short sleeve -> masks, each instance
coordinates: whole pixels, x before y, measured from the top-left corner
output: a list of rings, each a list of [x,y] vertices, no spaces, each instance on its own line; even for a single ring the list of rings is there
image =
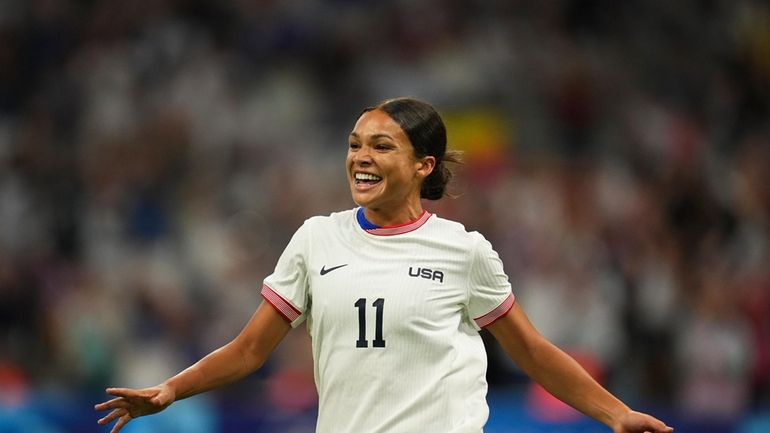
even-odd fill
[[[263,299],[269,303],[290,323],[292,327],[296,327],[304,321],[309,303],[307,269],[307,257],[309,249],[309,228],[306,221],[295,233],[278,260],[274,272],[264,279],[261,292]]]
[[[468,314],[477,329],[481,329],[489,325],[507,313],[513,305],[515,300],[508,277],[504,271],[502,262],[497,253],[486,239],[478,233],[473,234],[477,236],[469,273],[469,285]]]

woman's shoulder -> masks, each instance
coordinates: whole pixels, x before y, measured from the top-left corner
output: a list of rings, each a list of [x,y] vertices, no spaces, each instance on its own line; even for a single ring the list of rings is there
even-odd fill
[[[354,215],[355,209],[347,209],[349,210],[338,211],[325,215],[317,215],[309,217],[305,220],[304,225],[310,227],[326,227],[338,225],[347,224]]]
[[[439,230],[449,236],[457,238],[461,238],[473,243],[478,242],[479,240],[484,238],[482,234],[474,230],[469,230],[463,223],[453,220],[441,217],[436,214],[433,214],[431,219],[436,230]]]

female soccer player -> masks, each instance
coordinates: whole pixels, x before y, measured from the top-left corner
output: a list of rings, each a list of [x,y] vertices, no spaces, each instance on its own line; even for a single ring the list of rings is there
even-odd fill
[[[261,290],[264,300],[237,338],[158,386],[142,389],[108,388],[107,393],[116,397],[94,408],[111,411],[97,422],[103,425],[117,419],[111,433],[116,433],[132,419],[161,411],[176,401],[235,381],[258,369],[291,328],[305,322],[312,339],[315,379],[319,396],[318,433],[481,432],[488,416],[485,351],[478,330],[488,328],[514,362],[552,394],[619,433],[667,433],[673,430],[651,416],[633,411],[598,384],[572,358],[543,338],[534,328],[516,302],[498,255],[480,233],[466,231],[462,225],[434,215],[422,209],[421,199],[440,199],[451,174],[446,165],[455,156],[446,150],[446,131],[440,116],[428,103],[401,97],[364,110],[350,134],[346,168],[352,198],[360,207],[326,216],[309,218],[295,233]]]

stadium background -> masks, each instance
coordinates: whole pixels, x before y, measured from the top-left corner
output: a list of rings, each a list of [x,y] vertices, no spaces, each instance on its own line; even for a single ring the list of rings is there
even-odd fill
[[[681,432],[770,432],[770,4],[760,0],[606,1],[335,0],[237,1],[108,0],[104,1],[4,0],[0,2],[0,432],[98,432],[93,404],[104,399],[106,385],[148,387],[232,338],[259,303],[258,289],[291,234],[306,217],[352,207],[343,174],[346,137],[361,108],[390,96],[414,95],[434,103],[447,120],[451,145],[466,151],[467,164],[455,189],[460,197],[430,205],[430,209],[485,234],[501,254],[518,298],[542,333],[575,356],[628,404],[663,418]],[[264,369],[236,385],[179,403],[163,414],[131,423],[126,432],[312,432],[315,398],[306,336],[296,330],[282,344]],[[607,431],[552,403],[490,345],[490,433]]]

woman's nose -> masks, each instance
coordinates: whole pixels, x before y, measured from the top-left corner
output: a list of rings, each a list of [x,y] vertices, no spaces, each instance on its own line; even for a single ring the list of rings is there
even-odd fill
[[[362,147],[355,153],[353,159],[355,163],[362,164],[370,164],[372,161],[371,154],[367,148]]]

